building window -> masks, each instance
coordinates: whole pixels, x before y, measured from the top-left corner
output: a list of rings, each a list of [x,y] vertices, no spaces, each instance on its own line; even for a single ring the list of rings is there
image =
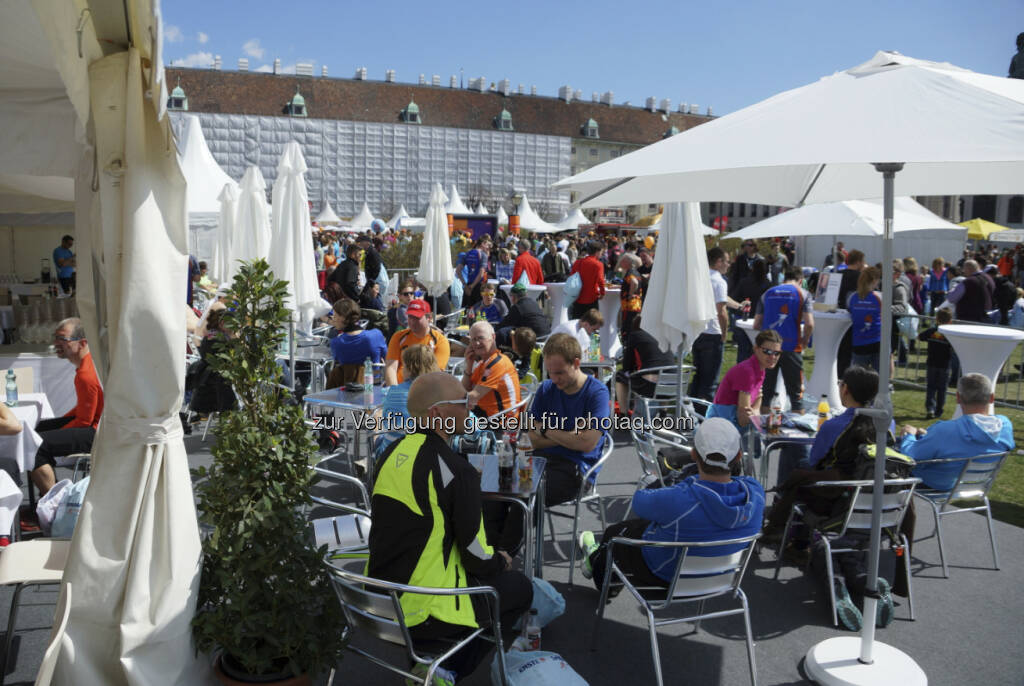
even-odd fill
[[[996,195],[978,195],[973,197],[973,217],[969,218],[979,218],[994,222],[996,221]]]
[[[679,128],[672,126],[663,134],[663,138],[668,138],[673,136],[679,133]]]
[[[572,146],[571,149],[571,154],[575,155],[577,151],[576,148],[576,146]]]
[[[188,111],[188,101],[186,95],[179,82],[178,86],[175,87],[168,99],[167,108],[170,110]]]
[[[411,99],[410,102],[402,112],[401,115],[401,120],[406,123],[418,124],[422,124],[422,119],[418,105]]]
[[[284,113],[290,116],[297,117],[307,117],[307,111],[305,101],[297,88],[295,96],[284,106]]]
[[[1024,196],[1019,195],[1011,197],[1008,204],[1007,219],[1007,223],[1024,223]]]
[[[511,114],[503,108],[501,112],[495,119],[495,124],[497,129],[504,131],[512,131],[513,129]]]
[[[599,138],[599,128],[597,122],[591,118],[581,127],[581,131],[584,136],[588,138]]]
[[[597,157],[599,153],[598,149],[596,148],[591,148],[590,147],[589,152],[590,157]]]
[[[610,157],[612,158],[616,158],[619,156],[619,152],[616,150],[612,150],[610,153]]]

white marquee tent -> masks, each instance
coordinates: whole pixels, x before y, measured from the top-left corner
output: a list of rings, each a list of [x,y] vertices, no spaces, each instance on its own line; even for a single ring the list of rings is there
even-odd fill
[[[189,226],[189,251],[199,260],[213,260],[217,241],[220,207],[219,196],[226,184],[234,184],[237,191],[238,185],[220,166],[213,157],[208,147],[198,115],[186,115],[183,119],[182,134],[179,142],[179,163],[186,182],[186,198]]]
[[[557,221],[557,226],[566,230],[576,230],[580,225],[590,223],[590,220],[583,214],[579,207],[575,208],[558,222]]]
[[[555,233],[567,230],[566,229],[554,224],[545,221],[534,211],[530,205],[527,197],[524,194],[518,208],[518,213],[520,220],[520,229],[532,231],[538,233]]]
[[[451,189],[447,203],[445,205],[444,209],[447,214],[473,214],[472,210],[463,202],[454,184],[452,184]]]
[[[320,226],[336,226],[342,222],[331,206],[329,201],[325,201],[324,207],[314,221]]]
[[[347,231],[354,232],[361,232],[370,230],[372,224],[375,218],[370,211],[366,202],[364,202],[360,211],[357,215],[348,221],[342,222],[342,228]]]

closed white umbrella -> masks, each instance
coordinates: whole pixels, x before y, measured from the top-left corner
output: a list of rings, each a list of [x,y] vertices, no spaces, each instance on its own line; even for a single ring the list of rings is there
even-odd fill
[[[267,258],[270,250],[271,232],[268,206],[266,200],[266,183],[258,166],[251,166],[246,171],[242,179],[236,219],[236,233],[232,240],[232,256],[235,262],[231,266],[229,279],[234,277],[239,261],[248,261]]]
[[[310,222],[307,190],[304,177],[307,167],[299,144],[295,141],[289,141],[283,150],[272,191],[272,231],[271,248],[268,261],[275,276],[289,283],[286,305],[295,313],[293,319],[302,324],[310,325],[322,304],[317,280],[315,259],[310,234]]]
[[[232,247],[236,230],[236,223],[238,207],[239,191],[237,183],[225,183],[219,197],[220,209],[217,233],[217,241],[214,248],[213,262],[211,271],[214,278],[221,282],[227,281],[232,275],[233,262]]]
[[[426,222],[417,278],[426,288],[429,294],[436,297],[444,293],[454,279],[454,270],[452,266],[445,204],[447,199],[439,183],[435,183],[432,191],[426,216]]]
[[[706,224],[700,223],[699,227],[700,234],[703,236],[719,236],[723,234]],[[648,227],[648,231],[658,231],[662,230],[665,224],[665,215],[664,211],[658,221]],[[729,237],[733,237],[731,234]]]
[[[965,193],[1016,194],[1024,174],[1024,81],[977,74],[948,64],[922,61],[883,51],[864,64],[772,98],[591,169],[555,185],[582,193],[584,206],[634,204],[684,200],[725,200],[795,206],[813,202],[877,197],[881,173],[885,222],[882,265],[883,313],[892,308],[891,268],[895,185],[898,178],[901,194],[935,195]],[[807,656],[807,667],[817,682],[873,683],[899,675],[904,686],[927,681],[925,675],[907,655],[889,646],[874,647],[874,622],[864,622],[858,657],[842,639],[831,639],[814,646]],[[882,317],[880,387],[882,391],[877,402],[878,454],[884,454],[886,431],[893,410],[888,391],[891,317]],[[884,460],[877,460],[867,588],[876,588],[879,548]],[[865,598],[865,617],[874,617],[877,599]]]

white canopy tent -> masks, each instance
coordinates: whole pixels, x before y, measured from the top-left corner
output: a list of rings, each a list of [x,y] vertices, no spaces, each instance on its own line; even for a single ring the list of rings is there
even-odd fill
[[[490,214],[486,207],[482,203],[478,203],[475,209],[475,214],[480,215],[486,215]]]
[[[400,220],[410,217],[403,204],[395,214],[391,218],[387,223],[388,228],[394,229],[398,224]]]
[[[347,231],[352,232],[358,232],[369,231],[375,218],[370,211],[366,202],[364,202],[358,214],[350,220],[342,223],[342,228]]]
[[[557,223],[557,225],[560,229],[567,230],[576,230],[580,225],[590,223],[590,220],[583,214],[579,207],[575,208]]]
[[[159,4],[143,0],[93,0],[86,15],[77,3],[15,1],[0,3],[0,120],[0,174],[15,176],[4,184],[31,200],[61,200],[58,190],[73,182],[79,277],[78,303],[105,398],[104,415],[93,444],[91,481],[78,521],[63,578],[75,587],[53,683],[89,686],[210,683],[209,667],[194,654],[190,623],[194,613],[201,552],[189,473],[178,414],[184,379],[184,358],[185,328],[182,308],[187,280],[186,186],[171,145],[173,139],[165,110],[167,94],[162,65]]]
[[[179,142],[179,163],[186,180],[187,190],[186,198],[189,226],[189,245],[191,254],[201,260],[212,260],[218,240],[217,231],[220,214],[220,195],[225,184],[237,184],[220,166],[212,156],[203,133],[199,117],[195,115],[185,115],[182,120],[181,138]]]
[[[324,206],[320,213],[315,220],[318,226],[336,226],[342,222],[331,206],[329,201],[325,201]]]
[[[520,220],[520,229],[532,231],[538,233],[555,233],[568,230],[559,226],[544,221],[532,208],[529,203],[527,196],[524,194],[518,206],[518,213]]]
[[[473,214],[469,207],[465,205],[460,196],[455,185],[452,184],[449,196],[444,208],[446,214]]]
[[[509,217],[503,206],[499,205],[499,206],[496,212],[498,226],[508,226],[509,222]]]
[[[633,204],[689,200],[725,200],[792,206],[836,200],[877,197],[880,179],[885,206],[882,263],[883,313],[891,309],[893,200],[898,183],[900,194],[933,195],[966,193],[1016,194],[1024,172],[1024,81],[973,73],[945,63],[928,62],[882,51],[864,64],[776,96],[559,182],[556,186],[582,193],[584,206]],[[859,642],[837,637],[817,644],[806,654],[805,667],[818,683],[926,683],[926,676],[910,657],[895,648],[874,642],[874,624],[866,622]],[[876,461],[867,587],[876,590],[884,459]],[[884,389],[874,408],[858,410],[873,417],[878,428],[878,450],[884,455],[886,431],[892,412],[890,393]],[[889,359],[892,318],[882,317],[881,360]],[[865,596],[864,616],[874,617],[878,596]],[[889,364],[880,364],[879,388],[888,389]]]

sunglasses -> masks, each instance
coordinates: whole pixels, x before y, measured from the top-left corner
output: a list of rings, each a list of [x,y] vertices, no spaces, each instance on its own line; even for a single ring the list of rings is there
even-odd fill
[[[54,335],[54,341],[65,342],[74,342],[79,341],[84,339],[77,337],[69,337]]]
[[[405,292],[401,292],[400,295],[407,296],[411,296],[414,294],[413,291],[403,291]]]
[[[430,406],[431,408],[440,405],[468,405],[468,396],[459,399],[438,401],[434,403]]]
[[[766,355],[773,357],[777,357],[781,355],[781,350],[775,350],[760,348],[760,352]]]

